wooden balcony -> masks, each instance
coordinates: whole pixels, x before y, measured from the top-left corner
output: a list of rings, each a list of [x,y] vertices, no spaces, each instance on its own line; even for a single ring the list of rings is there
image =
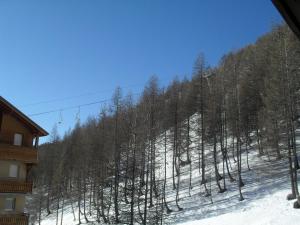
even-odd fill
[[[14,181],[0,180],[0,193],[30,193],[32,192],[32,188],[33,184],[34,183],[30,182]]]
[[[0,213],[0,224],[3,225],[28,225],[29,223],[29,216],[25,214],[13,215],[15,214],[9,215],[1,215]]]
[[[20,161],[26,163],[32,163],[36,164],[38,160],[38,158],[37,149],[33,148],[25,147],[21,146],[17,146],[6,144],[0,143],[0,160],[15,160]]]

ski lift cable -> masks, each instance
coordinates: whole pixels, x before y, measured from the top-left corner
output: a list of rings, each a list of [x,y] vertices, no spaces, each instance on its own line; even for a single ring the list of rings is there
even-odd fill
[[[82,97],[89,96],[97,94],[110,92],[113,90],[111,89],[109,90],[107,90],[95,92],[90,92],[77,95],[69,96],[61,98],[57,98],[53,99],[45,100],[39,102],[35,102],[27,104],[21,105],[21,107],[26,107],[38,105],[50,103],[63,101],[65,100],[69,100],[78,98]],[[145,85],[143,84],[132,84],[134,85],[129,85],[120,87],[120,88],[125,89],[135,87],[143,87],[140,85]],[[165,82],[167,80],[161,80],[161,82]]]
[[[56,109],[42,112],[30,114],[28,116],[32,117],[34,116],[38,116],[46,114],[56,113],[58,112],[63,113],[61,112],[73,109],[85,107],[93,105],[107,102],[111,101],[111,97],[110,99],[101,100],[87,103],[82,104],[68,107]],[[140,93],[135,93],[131,95],[133,95],[134,96],[142,94]]]
[[[54,113],[61,112],[68,110],[74,109],[76,108],[83,107],[96,104],[109,102],[111,101],[111,97],[110,99],[101,100],[101,101],[92,102],[84,104],[78,105],[62,108],[55,109],[43,112],[29,114],[28,116],[33,117],[31,116],[36,116]],[[77,98],[105,92],[106,91],[101,91],[103,92],[92,92],[79,95],[69,96],[70,97],[59,98],[47,100],[42,101],[28,104],[22,105],[23,107],[39,105],[48,103],[57,102],[65,100],[68,100]],[[140,86],[140,84],[137,84],[133,85],[123,86],[120,88],[127,88]],[[144,92],[142,92],[138,93],[132,94],[133,96],[142,94]],[[162,82],[167,81],[165,80],[159,80]]]
[[[58,102],[61,101],[74,99],[87,96],[103,93],[110,92],[113,90],[103,90],[105,91],[91,92],[85,93],[77,95],[69,96],[61,98],[58,98],[46,100],[38,102],[28,103],[30,104],[21,105],[21,107],[26,107],[33,106],[37,105],[50,103],[54,102]],[[134,84],[136,85],[131,85],[120,87],[125,89],[128,88],[134,87],[138,87],[141,85],[139,84]]]

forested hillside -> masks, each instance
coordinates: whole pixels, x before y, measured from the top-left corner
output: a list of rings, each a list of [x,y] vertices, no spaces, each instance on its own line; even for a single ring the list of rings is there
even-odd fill
[[[165,224],[177,213],[187,210],[188,201],[186,198],[192,194],[204,196],[211,202],[215,194],[225,201],[232,186],[239,201],[244,201],[243,191],[248,184],[243,175],[258,162],[249,156],[249,151],[255,151],[267,160],[268,170],[257,169],[262,173],[276,172],[276,165],[283,165],[289,175],[290,194],[283,197],[294,201],[294,207],[299,208],[300,204],[297,176],[299,165],[297,154],[296,133],[300,95],[300,42],[286,25],[278,25],[252,45],[229,53],[222,58],[218,66],[211,67],[205,63],[205,55],[200,55],[196,60],[192,78],[183,80],[175,79],[168,87],[162,88],[155,76],[150,79],[138,101],[130,94],[123,95],[121,88],[117,88],[112,98],[111,104],[101,109],[99,114],[82,123],[78,122],[75,127],[63,136],[59,137],[54,127],[50,142],[42,145],[39,150],[39,164],[32,172],[31,176],[35,183],[34,195],[28,208],[33,216],[31,220],[37,224],[51,214],[57,217],[56,224],[63,224],[63,208],[71,209],[78,221],[84,223],[90,221],[92,214],[98,223],[145,224]],[[273,175],[270,179],[276,181],[277,177]]]

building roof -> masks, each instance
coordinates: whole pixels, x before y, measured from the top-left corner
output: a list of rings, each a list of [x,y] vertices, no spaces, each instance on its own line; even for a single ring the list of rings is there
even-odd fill
[[[289,26],[298,37],[300,40],[300,1],[298,0],[272,0],[273,3],[276,7],[285,20]]]
[[[28,128],[32,131],[32,133],[38,136],[47,136],[48,134],[48,132],[46,131],[33,121],[27,116],[10,103],[5,99],[1,96],[0,97],[0,111],[4,111],[4,112],[9,114],[16,118]]]

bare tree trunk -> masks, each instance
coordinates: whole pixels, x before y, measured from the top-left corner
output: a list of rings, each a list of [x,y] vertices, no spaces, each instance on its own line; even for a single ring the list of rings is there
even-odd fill
[[[58,225],[59,221],[59,215],[60,201],[60,193],[58,196],[56,208],[56,225]],[[61,191],[59,187],[59,193]]]
[[[61,214],[61,218],[60,225],[63,225],[63,221],[64,211],[65,198],[64,191],[62,193],[62,199]]]
[[[221,186],[219,181],[223,178],[221,176],[219,173],[217,165],[217,143],[216,130],[214,133],[214,139],[213,156],[214,164],[215,176],[216,182],[219,189],[219,193],[223,193],[224,191]]]
[[[163,190],[163,194],[164,204],[166,208],[167,212],[167,214],[170,214],[172,211],[168,206],[166,199],[166,188],[167,176],[166,178],[167,171],[167,167],[166,169],[167,165],[167,133],[165,129],[164,134],[164,177]]]
[[[115,168],[114,187],[114,205],[115,219],[116,223],[120,223],[119,216],[119,203],[118,205],[119,197],[119,184],[120,160],[120,156],[118,138],[118,130],[119,128],[118,123],[119,105],[118,99],[117,98],[116,107],[115,119],[114,138],[114,148],[115,154],[114,152],[115,158],[114,156],[115,164]]]
[[[148,198],[148,188],[149,172],[149,152],[146,154],[148,155],[146,163],[147,164],[146,167],[146,177],[145,192],[144,210],[143,224],[146,225],[147,223],[147,216],[148,200],[147,202]]]
[[[47,190],[47,199],[46,203],[47,211],[47,215],[50,215],[51,214],[50,205],[50,198],[51,188],[52,186],[51,181],[49,185],[48,183]]]
[[[84,185],[83,190],[83,212],[86,223],[90,222],[89,221],[86,214],[86,193],[87,189],[86,184],[86,177],[84,177],[83,180],[84,183],[82,184]]]
[[[39,199],[39,204],[38,219],[38,224],[41,225],[41,220],[42,208],[43,198],[43,194],[42,193],[38,193],[40,194]]]
[[[258,129],[257,127],[256,129],[256,135],[257,141],[259,152],[259,154],[260,156],[264,154],[261,142],[261,135],[259,130]]]
[[[206,184],[207,181],[205,177],[205,154],[204,139],[205,135],[204,122],[204,108],[203,83],[203,73],[201,76],[201,81],[200,79],[201,85],[201,107],[200,111],[201,115],[201,173],[202,177],[201,181],[201,185],[203,184],[205,185],[205,189],[208,194],[208,191],[205,184]]]
[[[134,133],[133,142],[133,156],[132,173],[132,186],[131,195],[131,199],[130,206],[131,204],[130,215],[130,224],[133,225],[134,223],[134,204],[135,188],[135,170],[136,164],[135,166],[136,162],[136,136]]]
[[[237,112],[236,129],[237,135],[237,146],[236,144],[237,154],[238,172],[238,180],[239,196],[240,194],[239,200],[242,201],[244,200],[241,189],[244,185],[242,180],[241,171],[241,130],[240,132],[241,126],[241,117],[240,119],[241,113],[240,99],[239,88],[239,80],[238,75],[236,72],[236,65],[234,65],[234,69],[235,83],[236,81],[235,88],[235,93]]]
[[[103,219],[104,223],[108,223],[108,220],[106,216],[105,217],[104,206],[105,208],[104,201],[104,195],[103,191],[104,192],[103,188],[103,184],[99,185],[101,186],[100,189],[100,198],[101,204],[100,202],[101,206],[101,216]]]
[[[291,189],[292,193],[288,194],[287,199],[287,200],[291,200],[296,199],[296,195],[295,182],[294,183],[295,177],[294,179],[293,164],[292,159],[291,146],[289,137],[289,133],[287,130],[287,136],[288,134],[287,139],[288,153],[289,169],[291,184]]]
[[[129,204],[128,198],[127,198],[128,182],[128,178],[129,174],[128,176],[129,164],[129,144],[127,144],[126,155],[126,163],[125,176],[125,180],[124,193],[125,203],[128,204]]]
[[[78,181],[77,179],[78,185],[77,183],[78,187],[78,222],[79,220],[78,224],[81,224],[81,177],[82,176],[78,175]]]

